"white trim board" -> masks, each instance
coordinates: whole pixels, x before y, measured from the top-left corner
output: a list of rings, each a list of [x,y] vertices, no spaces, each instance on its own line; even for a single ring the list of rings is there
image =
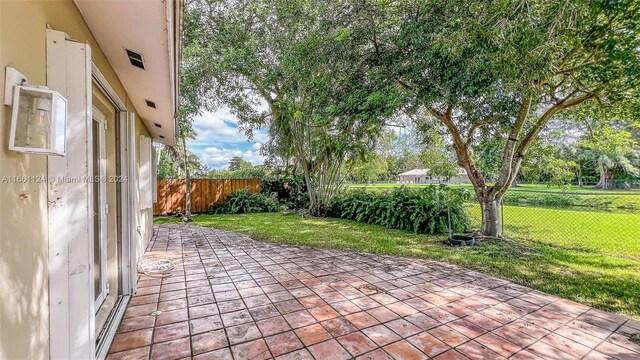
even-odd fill
[[[87,239],[92,235],[92,189],[85,181],[71,182],[49,182],[47,192],[48,206],[49,286],[49,321],[50,359],[91,359],[95,353],[95,324],[93,294],[93,283],[91,268],[93,259]],[[48,157],[47,166],[48,176],[56,178],[87,179],[92,165],[88,160],[91,147],[91,50],[89,45],[68,40],[64,32],[46,29],[47,69],[47,86],[69,99],[67,121],[67,154],[63,157]]]

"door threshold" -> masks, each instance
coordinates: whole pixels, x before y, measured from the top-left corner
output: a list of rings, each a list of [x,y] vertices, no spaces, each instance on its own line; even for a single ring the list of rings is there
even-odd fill
[[[119,325],[123,317],[130,299],[130,295],[122,295],[117,298],[114,306],[108,316],[105,324],[101,330],[97,338],[96,349],[96,354],[95,359],[102,360],[106,358],[108,351],[114,338]]]

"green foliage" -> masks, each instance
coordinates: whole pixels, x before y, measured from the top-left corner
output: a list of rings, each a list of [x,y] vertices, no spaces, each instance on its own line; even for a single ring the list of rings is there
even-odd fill
[[[214,212],[217,214],[235,214],[261,212],[278,212],[282,210],[282,208],[275,194],[268,194],[262,193],[248,194],[247,190],[241,189],[242,190],[237,190],[228,195],[224,202],[214,208]]]
[[[261,181],[260,187],[263,193],[274,194],[280,203],[282,205],[288,209],[306,209],[309,205],[309,196],[308,196],[306,184],[303,177],[298,176],[266,176]]]
[[[241,156],[236,156],[232,158],[231,158],[228,163],[228,170],[231,171],[235,171],[247,169],[252,169],[253,165],[248,161],[244,160]]]
[[[448,233],[447,214],[449,210],[453,232],[463,232],[468,230],[468,222],[463,207],[463,202],[468,196],[466,191],[449,189],[443,186],[429,186],[419,189],[413,189],[402,187],[389,192],[371,192],[364,190],[352,190],[343,192],[334,198],[330,214],[335,217],[343,218],[371,224],[381,225],[386,227],[411,231],[415,233],[438,234]]]
[[[374,153],[364,157],[359,157],[352,161],[345,164],[346,172],[346,179],[357,182],[372,182],[383,179],[387,175],[389,168],[387,161],[388,160],[383,157]]]
[[[211,171],[205,174],[205,178],[212,179],[260,179],[266,175],[265,170],[261,167],[252,167],[250,168],[245,168],[233,171],[226,170],[220,171]]]

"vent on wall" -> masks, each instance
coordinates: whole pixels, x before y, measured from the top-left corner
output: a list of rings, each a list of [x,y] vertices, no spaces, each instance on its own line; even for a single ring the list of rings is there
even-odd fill
[[[143,59],[142,55],[133,51],[126,49],[127,54],[131,64],[132,65],[144,70],[145,68]]]
[[[165,136],[161,135],[159,135],[159,138],[164,139],[165,139]]]
[[[155,127],[160,128],[162,127],[162,125],[157,123],[154,123]]]
[[[156,105],[155,102],[151,101],[147,99],[145,99],[146,105],[149,107],[156,109]]]

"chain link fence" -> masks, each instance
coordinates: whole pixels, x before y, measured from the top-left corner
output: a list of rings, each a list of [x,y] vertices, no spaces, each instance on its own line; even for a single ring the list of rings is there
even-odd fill
[[[566,191],[525,190],[513,188],[504,197],[501,212],[503,235],[508,238],[532,242],[532,245],[538,244],[556,247],[566,250],[575,250],[640,260],[640,190],[602,190],[579,188]],[[468,210],[472,227],[476,229],[480,227],[480,209],[478,203],[468,203]]]

